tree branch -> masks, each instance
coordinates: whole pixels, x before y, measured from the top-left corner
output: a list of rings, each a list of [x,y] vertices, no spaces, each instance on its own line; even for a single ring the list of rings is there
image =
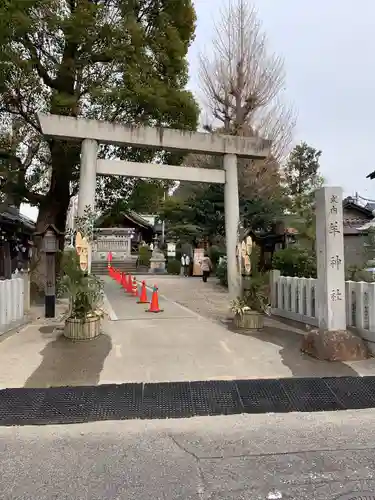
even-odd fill
[[[13,109],[7,106],[5,107],[0,108],[0,113],[2,112],[9,113],[13,115],[17,115],[21,117],[26,123],[35,129],[38,133],[42,133],[42,131],[39,122],[34,122],[31,118],[31,113],[27,113],[27,112],[23,110],[21,104],[14,97],[10,97],[9,99],[8,97],[9,104],[10,106],[13,101],[13,105],[17,109]]]
[[[38,56],[36,48],[26,34],[22,39],[25,46],[28,50],[30,54],[31,58],[31,62],[32,62],[40,78],[43,80],[44,84],[53,89],[58,90],[62,90],[56,85],[56,81],[50,77],[47,71],[42,64]]]
[[[207,53],[200,55],[199,73],[200,85],[206,107],[215,121],[224,123],[224,130],[236,134],[264,135],[273,140],[275,145],[272,151],[272,159],[282,157],[289,146],[295,122],[294,114],[286,111],[287,107],[279,105],[285,84],[285,76],[283,60],[275,54],[269,53],[267,46],[267,40],[250,0],[229,0],[229,6],[223,11],[220,22],[216,26],[212,46]]]
[[[32,205],[38,205],[44,200],[45,196],[46,195],[44,195],[27,190],[26,186],[25,189],[26,193],[24,194],[24,198],[28,200]]]

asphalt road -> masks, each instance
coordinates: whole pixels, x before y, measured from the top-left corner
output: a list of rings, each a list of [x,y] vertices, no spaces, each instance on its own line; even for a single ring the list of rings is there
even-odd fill
[[[14,500],[75,499],[194,500],[335,499],[352,491],[369,490],[375,492],[375,410],[330,413],[207,417],[182,420],[106,422],[66,426],[0,428],[0,470],[1,498]]]

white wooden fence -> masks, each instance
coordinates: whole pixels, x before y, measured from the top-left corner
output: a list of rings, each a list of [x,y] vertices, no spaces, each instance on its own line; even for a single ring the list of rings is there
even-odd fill
[[[312,278],[306,278],[286,277],[280,276],[279,271],[271,271],[271,311],[274,315],[301,322],[314,326],[318,326],[317,310],[316,303],[316,288],[317,280]],[[345,285],[346,291],[346,309],[347,327],[352,327],[357,329],[362,338],[366,340],[370,345],[371,350],[375,353],[375,283],[346,281]]]
[[[279,271],[271,271],[271,310],[272,314],[314,326],[318,326],[316,302],[316,284],[317,280],[312,278],[300,278],[280,276]]]
[[[372,352],[375,352],[375,283],[360,282],[346,281],[346,310],[347,326],[356,328],[360,334],[362,338],[368,342]]]
[[[1,334],[18,325],[23,322],[24,316],[25,292],[25,281],[23,277],[13,277],[12,279],[4,280],[0,280],[0,334]]]

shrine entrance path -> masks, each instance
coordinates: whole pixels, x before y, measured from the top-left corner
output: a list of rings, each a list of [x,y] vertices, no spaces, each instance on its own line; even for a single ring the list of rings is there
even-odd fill
[[[112,354],[116,352],[116,346],[105,362],[100,383],[122,381],[164,381],[267,378],[358,375],[357,370],[347,364],[322,362],[303,355],[299,350],[301,337],[305,332],[267,317],[264,331],[249,335],[239,334],[228,329],[229,301],[227,292],[213,277],[205,284],[198,278],[163,275],[159,276],[136,276],[139,281],[145,280],[148,286],[158,285],[160,306],[165,312],[154,315],[144,312],[146,307],[136,304],[136,300],[126,295],[115,282],[106,277],[105,289],[113,320],[107,323],[106,330],[117,347],[117,357]]]
[[[303,331],[268,318],[263,331],[248,336],[234,332],[224,322],[228,315],[228,299],[226,291],[212,278],[206,285],[200,279],[166,276],[156,277],[145,276],[148,286],[158,285],[160,292],[160,306],[165,312],[158,314],[146,313],[147,306],[136,303],[136,299],[126,295],[119,285],[109,278],[105,277],[106,308],[110,316],[103,321],[103,335],[90,342],[72,343],[62,336],[63,320],[37,320],[16,331],[0,336],[0,388],[96,385],[104,383],[224,380],[301,377],[375,375],[375,359],[353,363],[330,363],[317,361],[301,354],[299,348]]]
[[[176,302],[187,284],[184,278],[174,277],[136,276],[141,282],[143,278],[150,287],[157,283],[159,289],[159,304],[163,312],[159,314],[145,313],[147,306],[137,304],[135,299],[125,294],[118,284],[109,278],[105,277],[105,289],[108,311],[112,320],[105,323],[105,331],[111,338],[113,346],[111,352],[104,362],[100,383],[132,381],[168,381],[233,379],[292,376],[292,372],[283,364],[278,353],[278,346],[267,344],[259,339],[233,333],[223,325],[213,321],[194,310]]]

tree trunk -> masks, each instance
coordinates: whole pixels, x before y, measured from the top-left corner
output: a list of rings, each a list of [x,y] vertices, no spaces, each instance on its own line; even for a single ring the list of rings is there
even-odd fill
[[[72,177],[72,172],[79,159],[79,145],[75,144],[69,144],[64,141],[57,141],[53,140],[51,144],[52,172],[50,187],[48,192],[40,205],[36,226],[36,233],[43,232],[47,225],[52,224],[62,233],[59,241],[60,251],[63,251],[64,245],[64,238],[67,216],[70,200],[70,181]],[[45,266],[45,260],[43,254],[40,250],[42,241],[42,237],[36,236],[34,239],[34,249],[31,267],[31,277],[33,298],[44,296],[44,290],[46,277]],[[60,255],[57,255],[56,268],[56,276],[60,271]]]

